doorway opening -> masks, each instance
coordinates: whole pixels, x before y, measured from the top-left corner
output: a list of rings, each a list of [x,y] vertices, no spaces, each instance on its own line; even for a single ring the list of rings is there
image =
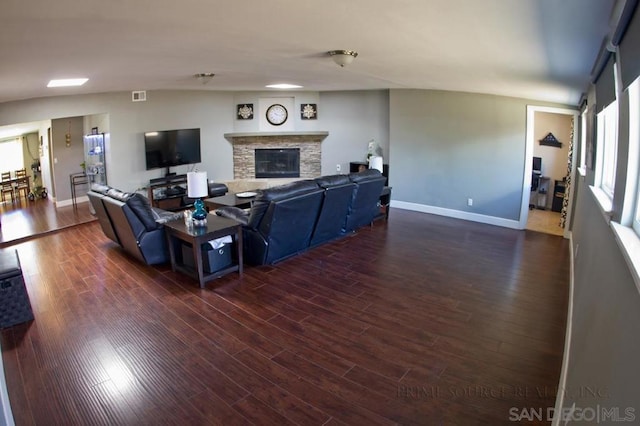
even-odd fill
[[[577,138],[577,127],[579,114],[577,110],[549,107],[527,106],[527,132],[525,154],[525,171],[521,211],[519,224],[521,229],[528,229],[556,235],[569,236],[572,202],[571,183],[574,179],[576,166],[575,149]],[[547,143],[550,139],[554,143]]]

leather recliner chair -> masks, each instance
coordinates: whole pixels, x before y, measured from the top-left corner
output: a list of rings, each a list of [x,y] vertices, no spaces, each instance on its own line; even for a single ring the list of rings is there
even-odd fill
[[[168,249],[163,224],[170,220],[180,218],[183,214],[164,211],[160,209],[152,208],[147,198],[137,193],[126,193],[113,188],[94,186],[87,194],[94,208],[103,231],[108,237],[119,244],[128,253],[143,262],[150,265],[164,263],[169,260]]]
[[[300,181],[259,191],[247,213],[236,207],[221,207],[214,212],[220,216],[231,218],[243,224],[243,244],[244,260],[252,265],[271,264],[353,231],[358,227],[371,223],[375,217],[379,215],[378,202],[386,179],[378,170],[369,170],[346,176],[342,175],[326,176],[311,180]]]
[[[110,218],[102,201],[109,189],[111,189],[109,186],[97,184],[93,184],[90,190],[87,194],[95,215],[105,235],[119,245],[120,243]]]
[[[345,232],[350,232],[363,226],[371,223],[380,213],[378,203],[381,194],[385,184],[386,179],[377,169],[369,169],[362,172],[349,174],[349,179],[357,185],[353,193],[345,228]]]
[[[309,246],[322,200],[324,190],[318,186],[315,182],[306,180],[293,182],[288,184],[259,191],[253,202],[248,215],[240,209],[233,207],[226,207],[216,210],[217,215],[233,218],[243,223],[243,235],[244,259],[250,264],[258,265],[263,264],[271,264],[306,250]]]
[[[331,175],[317,178],[314,180],[324,191],[323,201],[310,244],[312,246],[316,246],[346,234],[346,222],[356,184],[351,181],[347,175]]]

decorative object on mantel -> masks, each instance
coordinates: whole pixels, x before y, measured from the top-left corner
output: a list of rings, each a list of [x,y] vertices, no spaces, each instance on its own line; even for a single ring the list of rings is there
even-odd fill
[[[238,105],[237,106],[237,119],[240,120],[249,120],[253,119],[253,104],[240,104]]]
[[[562,143],[556,139],[556,138],[550,131],[543,139],[539,140],[540,145],[544,145],[549,146],[560,148],[562,147]]]
[[[367,163],[368,163],[371,157],[378,156],[382,157],[382,149],[375,141],[375,139],[371,139],[368,143],[368,147],[366,159]]]
[[[301,119],[304,120],[308,120],[317,119],[317,104],[301,104]]]

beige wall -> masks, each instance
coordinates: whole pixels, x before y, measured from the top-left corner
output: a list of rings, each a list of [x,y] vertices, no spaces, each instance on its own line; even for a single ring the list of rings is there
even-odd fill
[[[559,114],[543,112],[536,112],[534,120],[534,156],[542,158],[543,175],[551,178],[560,180],[566,176],[567,168],[567,162],[571,136],[571,126],[572,116],[564,114]],[[538,142],[545,137],[548,133],[552,133],[562,144],[562,148],[542,145]]]

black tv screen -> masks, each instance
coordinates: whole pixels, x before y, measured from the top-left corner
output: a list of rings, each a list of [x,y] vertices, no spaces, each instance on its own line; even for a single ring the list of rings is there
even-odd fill
[[[201,163],[200,136],[200,128],[194,129],[186,129],[159,131],[148,132],[144,134],[145,149],[146,169],[167,168],[181,165]]]

